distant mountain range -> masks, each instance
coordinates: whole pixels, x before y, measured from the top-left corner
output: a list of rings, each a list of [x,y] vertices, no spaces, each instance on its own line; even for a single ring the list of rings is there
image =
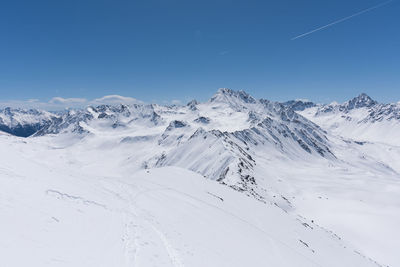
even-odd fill
[[[71,131],[76,130],[78,122],[86,122],[98,119],[116,119],[121,114],[126,117],[130,117],[134,120],[152,117],[153,122],[156,123],[160,119],[155,109],[172,112],[177,109],[177,106],[161,106],[154,104],[147,104],[121,105],[119,106],[102,105],[94,107],[91,106],[85,109],[75,109],[56,112],[52,112],[34,109],[28,109],[10,108],[0,109],[0,130],[16,136],[27,137],[34,135],[42,135],[52,133],[58,133],[63,130],[72,127]],[[263,99],[257,100],[244,91],[236,91],[224,88],[218,91],[207,103],[225,103],[232,109],[238,112],[248,112],[250,117],[255,116],[254,106],[259,105],[267,107],[258,117],[263,116],[263,112],[271,112],[275,113],[285,109],[291,112],[297,112],[310,118],[310,114],[314,117],[327,116],[334,114],[344,117],[348,120],[355,120],[359,123],[364,122],[380,122],[396,120],[400,120],[400,103],[381,104],[374,100],[364,93],[342,104],[319,104],[303,100],[293,100],[285,102],[274,102]],[[200,103],[195,100],[191,100],[186,106],[193,111],[196,111],[196,106]],[[205,117],[199,117],[197,122],[207,123],[209,118]],[[363,112],[356,117],[352,112],[357,110]],[[70,125],[75,124],[75,128]]]
[[[6,109],[0,111],[0,130],[10,134],[23,137],[35,137],[51,135],[70,135],[85,136],[117,133],[126,135],[120,141],[125,143],[140,142],[156,142],[163,151],[143,160],[143,164],[146,168],[166,166],[181,166],[200,173],[209,178],[248,192],[258,198],[262,198],[256,187],[257,182],[253,174],[256,163],[253,150],[265,149],[286,157],[298,158],[311,157],[336,158],[327,132],[336,133],[344,138],[354,139],[355,142],[378,141],[389,143],[400,142],[384,136],[400,129],[400,104],[379,104],[364,93],[342,104],[333,104],[323,105],[301,100],[280,103],[262,99],[256,99],[244,91],[238,91],[222,88],[209,101],[202,103],[193,100],[185,106],[148,104],[90,106],[85,109],[76,109],[55,113],[40,110]],[[385,135],[376,136],[380,129]],[[204,146],[209,146],[212,150],[203,150]],[[138,128],[143,135],[137,136]],[[386,125],[390,122],[390,130]]]

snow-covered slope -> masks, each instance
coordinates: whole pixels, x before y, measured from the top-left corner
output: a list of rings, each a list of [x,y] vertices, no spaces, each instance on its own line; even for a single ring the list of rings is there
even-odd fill
[[[208,102],[200,103],[194,100],[183,106],[165,106],[153,104],[119,105],[104,105],[49,115],[53,119],[42,125],[29,139],[0,134],[0,147],[14,155],[1,161],[0,168],[3,172],[4,192],[18,192],[19,198],[4,195],[6,199],[36,199],[32,192],[43,192],[29,207],[41,207],[31,212],[46,214],[61,210],[50,222],[60,226],[58,216],[63,216],[69,225],[49,230],[45,221],[39,221],[31,231],[21,233],[30,240],[38,240],[41,235],[58,237],[67,241],[54,246],[55,259],[67,260],[66,266],[77,266],[76,262],[86,262],[86,266],[119,266],[135,262],[140,266],[154,265],[197,266],[251,266],[268,259],[271,266],[367,266],[375,261],[385,265],[400,266],[400,259],[394,248],[400,247],[400,232],[396,230],[400,222],[400,149],[391,142],[374,143],[372,139],[359,139],[353,132],[342,130],[347,120],[341,117],[365,112],[364,122],[352,122],[350,130],[355,131],[362,125],[371,133],[389,121],[397,126],[396,108],[383,113],[377,111],[397,106],[378,104],[364,94],[344,104],[318,105],[300,100],[280,103],[254,98],[243,91],[220,89]],[[82,226],[87,228],[96,220],[102,221],[89,234],[89,241],[108,228],[117,230],[107,232],[90,252]],[[78,233],[76,250],[68,260],[59,251],[67,248]],[[47,259],[45,253],[50,245],[35,242],[39,260]],[[365,121],[366,117],[371,118],[371,110],[386,115],[384,120]],[[340,127],[333,128],[326,116],[340,120]],[[23,214],[28,210],[21,204],[13,200],[17,211]],[[110,244],[114,244],[110,253],[98,258],[99,251],[109,248]],[[128,225],[136,219],[138,224],[133,227],[122,226],[122,220]],[[118,243],[122,232],[131,237]],[[15,219],[11,213],[6,213],[9,222]],[[395,139],[396,133],[387,131],[387,135]],[[72,235],[63,235],[60,231],[73,231]],[[30,247],[23,238],[16,241]],[[18,233],[21,228],[14,228],[10,233]],[[143,229],[143,235],[138,236],[137,229]],[[212,243],[213,234],[221,234]],[[84,254],[88,255],[89,262],[83,260]],[[14,175],[23,179],[11,180]],[[16,166],[26,166],[22,171]]]
[[[378,266],[373,261],[362,255],[338,237],[306,219],[286,213],[274,205],[265,204],[220,184],[207,180],[193,172],[174,167],[144,170],[124,176],[103,176],[100,170],[93,176],[80,172],[74,168],[67,168],[61,159],[53,161],[50,167],[39,160],[31,158],[22,152],[27,149],[43,149],[40,145],[9,137],[0,136],[0,150],[9,152],[7,157],[2,157],[0,184],[2,189],[0,207],[2,222],[0,229],[1,262],[3,266],[82,266],[86,267],[119,266],[296,266]],[[63,150],[58,150],[59,155],[63,156]]]

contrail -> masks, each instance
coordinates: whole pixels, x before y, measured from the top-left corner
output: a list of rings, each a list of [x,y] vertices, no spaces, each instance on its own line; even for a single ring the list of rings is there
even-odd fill
[[[324,26],[322,26],[313,30],[297,36],[291,39],[292,40],[298,39],[313,33],[321,30],[339,23],[345,21],[354,17],[370,11],[385,5],[386,5],[394,0],[391,0],[387,1],[369,8],[363,10],[354,14],[338,20]]]

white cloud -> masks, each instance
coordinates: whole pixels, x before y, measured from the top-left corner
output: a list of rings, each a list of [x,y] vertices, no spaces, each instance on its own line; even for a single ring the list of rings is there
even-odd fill
[[[179,100],[175,99],[171,101],[172,104],[176,105],[180,105],[183,103]]]
[[[103,97],[95,99],[89,102],[90,105],[110,104],[128,104],[126,105],[133,104],[139,104],[143,103],[143,102],[131,97],[127,97],[118,95],[108,95]]]
[[[294,100],[296,101],[307,102],[312,102],[308,99],[304,98],[298,98]]]
[[[51,104],[67,104],[65,105],[72,104],[72,105],[85,103],[88,101],[84,98],[70,98],[54,97],[48,102]]]

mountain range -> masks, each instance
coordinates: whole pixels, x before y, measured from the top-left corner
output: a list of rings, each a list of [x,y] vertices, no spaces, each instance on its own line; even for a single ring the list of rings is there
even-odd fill
[[[65,209],[72,213],[70,203],[89,215],[82,217],[84,223],[106,216],[104,210],[125,218],[123,241],[126,266],[135,263],[145,267],[151,261],[158,266],[242,266],[247,262],[248,266],[263,265],[262,251],[267,251],[271,266],[400,266],[400,259],[394,249],[400,246],[400,234],[396,227],[400,222],[400,138],[400,103],[382,104],[362,94],[344,103],[319,104],[303,100],[294,100],[280,103],[263,99],[256,99],[247,93],[223,88],[203,104],[194,100],[185,105],[133,104],[89,106],[83,109],[73,109],[57,112],[4,108],[0,113],[1,147],[11,155],[3,156],[0,170],[4,187],[26,199],[28,205],[31,193],[19,189],[25,182],[47,196],[37,198],[37,205],[42,205],[49,196],[62,201],[59,205],[35,207],[38,213],[29,215],[33,221],[43,218],[36,214],[52,213],[55,209]],[[101,265],[101,261],[120,256],[116,245],[116,253],[102,259],[94,256],[91,262],[81,266],[124,266],[121,262]],[[65,257],[54,247],[55,259],[78,263],[80,255]],[[46,261],[49,266],[63,265],[50,260],[40,248],[39,241],[37,262]],[[115,224],[116,229],[122,229],[117,223],[106,218],[105,225],[98,225],[98,233]],[[27,206],[18,202],[10,202],[23,218]],[[59,217],[68,217],[64,213],[49,219],[60,227]],[[79,223],[73,230],[78,234],[85,234]],[[199,235],[193,236],[190,225],[198,227]],[[213,231],[217,232],[215,243],[205,237],[213,236]],[[205,265],[200,260],[205,257],[211,258]],[[25,244],[30,243],[21,237],[17,242]],[[18,183],[9,177],[23,177]],[[52,225],[46,231],[58,233]],[[26,166],[27,170],[19,170],[17,166]],[[289,254],[294,260],[285,259]],[[9,256],[16,252],[11,248]],[[253,237],[260,234],[268,237]],[[143,193],[143,199],[137,199]],[[158,258],[153,255],[156,250]]]

